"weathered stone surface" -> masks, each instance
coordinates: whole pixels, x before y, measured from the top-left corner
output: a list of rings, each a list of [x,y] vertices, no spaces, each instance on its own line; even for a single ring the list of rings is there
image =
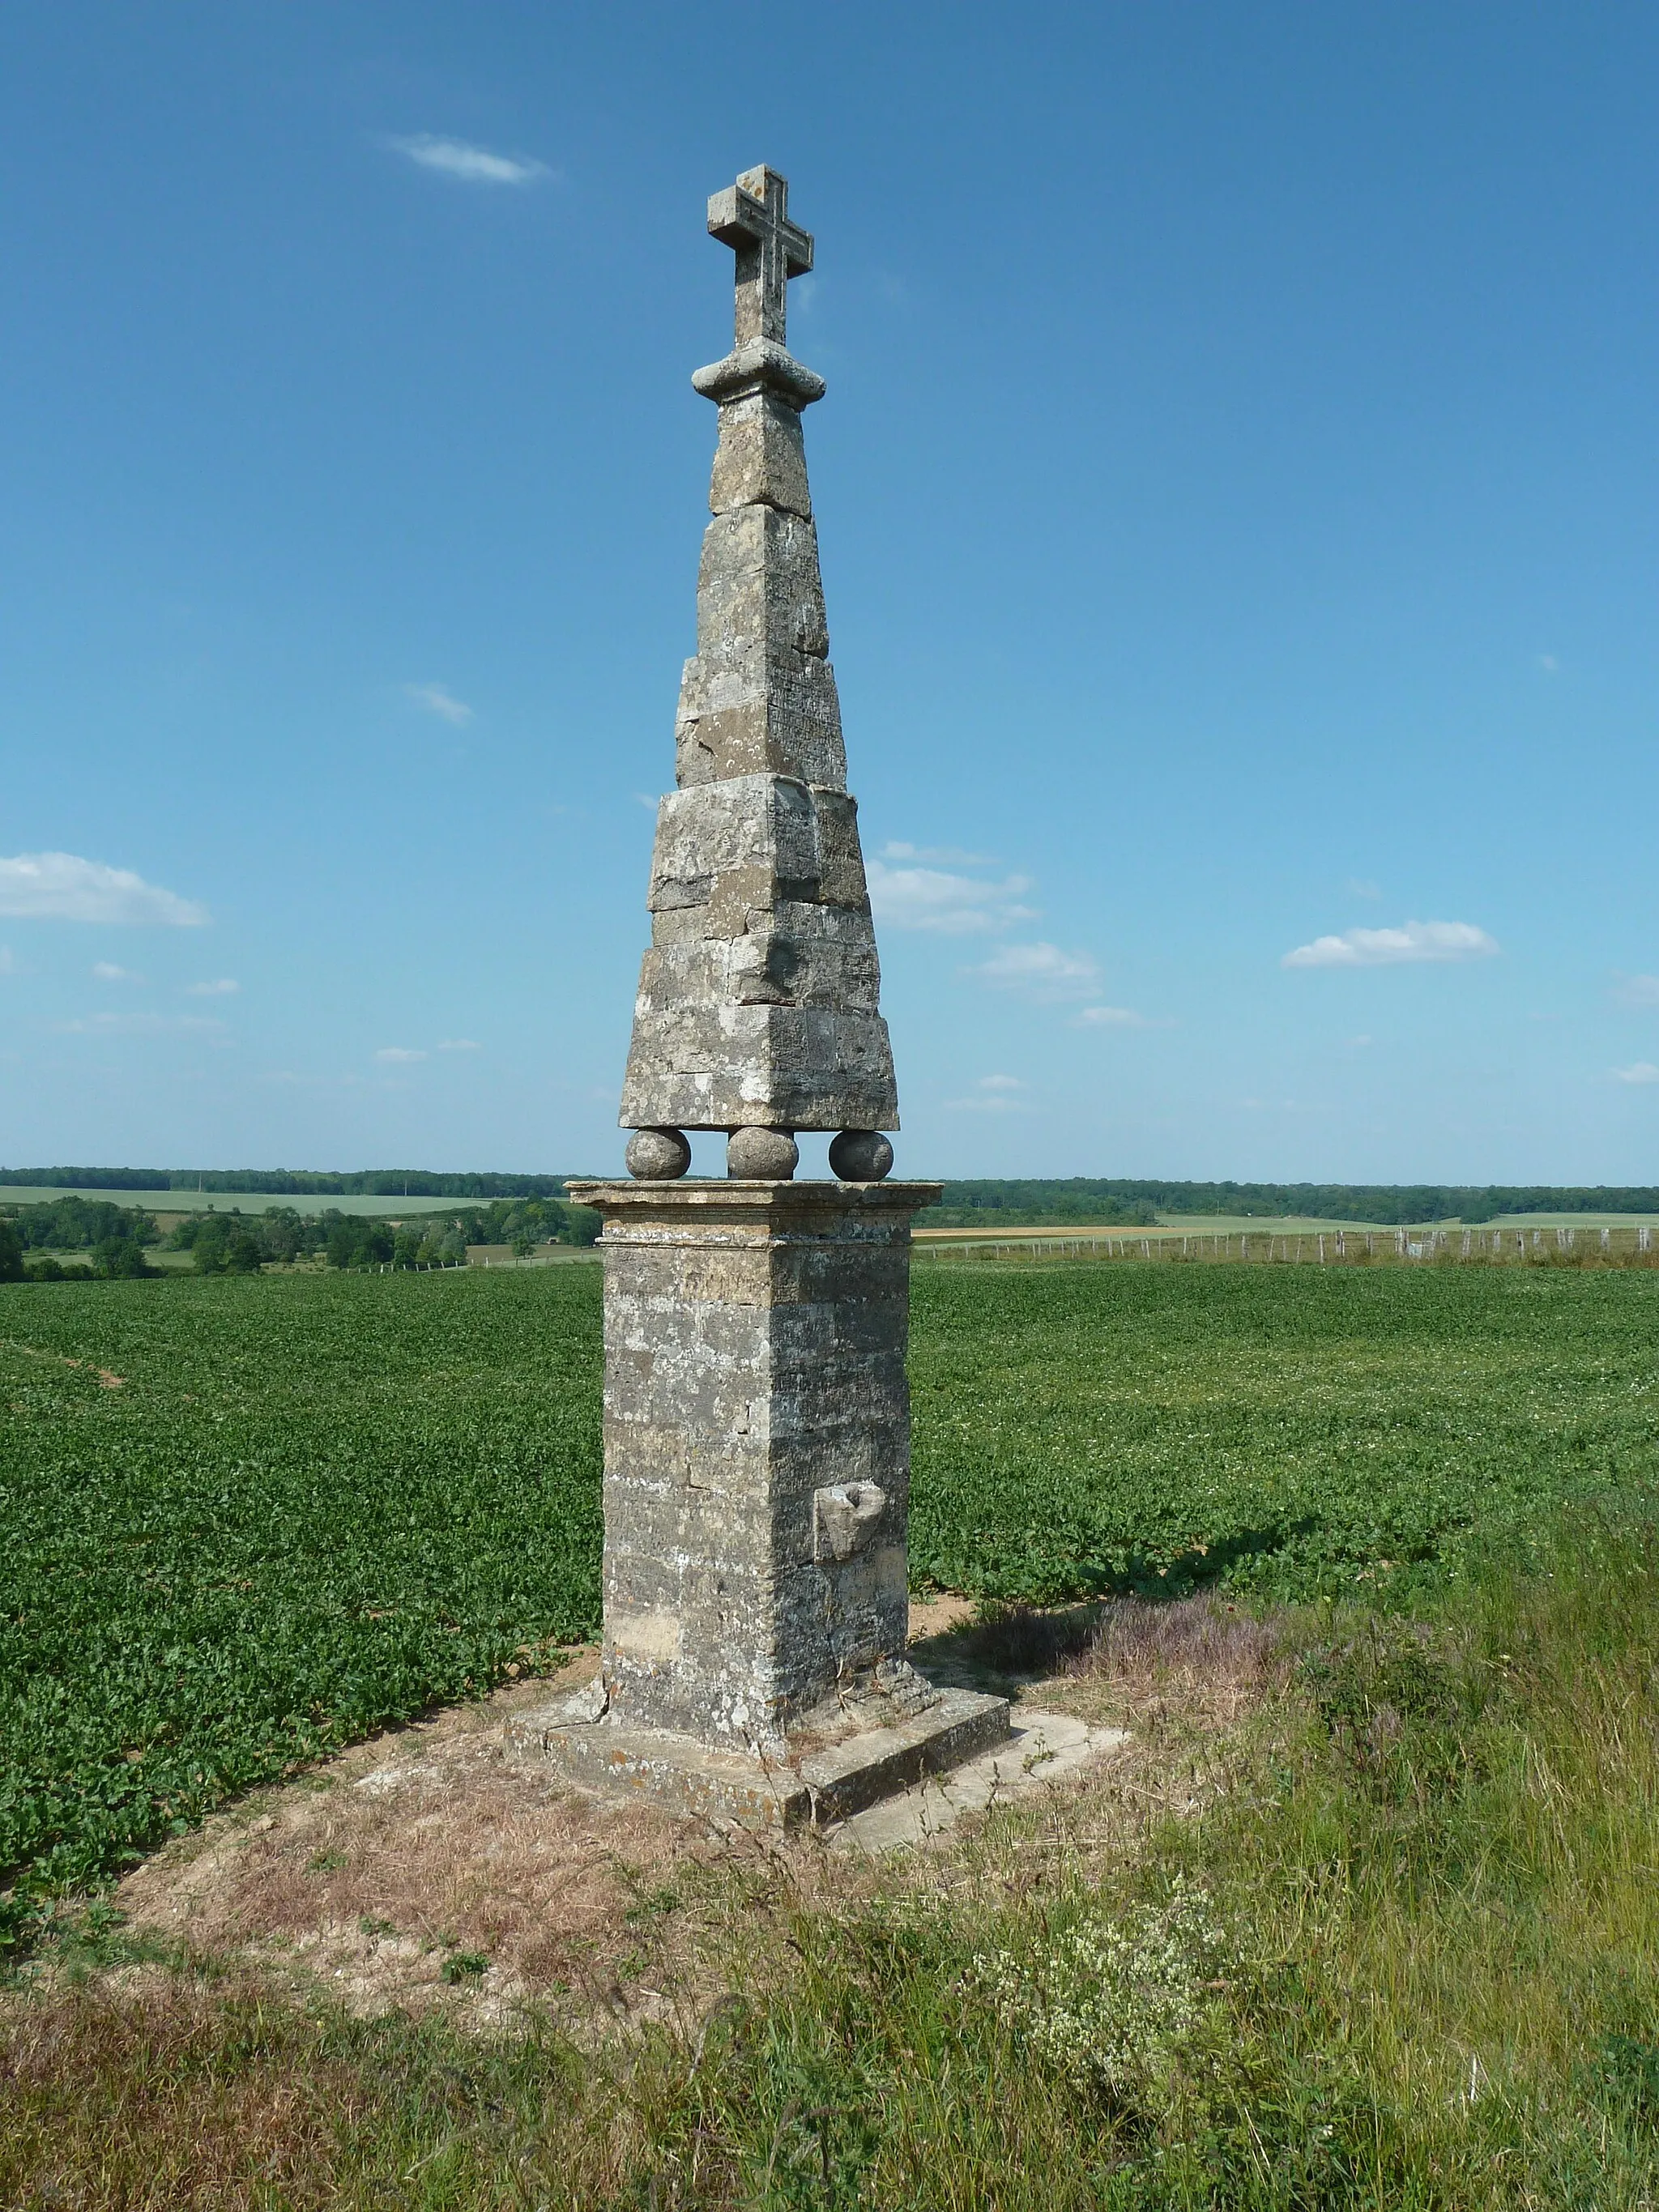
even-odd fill
[[[721,405],[709,498],[710,507],[717,515],[749,505],[763,505],[810,519],[811,511],[799,409],[767,391],[757,391]]]
[[[691,1159],[691,1146],[681,1130],[672,1127],[646,1127],[635,1130],[625,1150],[625,1163],[630,1174],[639,1180],[665,1181],[678,1179],[688,1172]]]
[[[695,657],[684,665],[676,728],[678,781],[682,787],[728,776],[769,771],[834,789],[845,790],[847,773],[838,697],[832,670],[826,659],[761,637],[739,656],[722,642],[708,659]]]
[[[757,339],[783,342],[786,332],[787,282],[789,277],[811,270],[814,240],[787,217],[787,180],[763,165],[740,173],[735,184],[711,196],[707,208],[709,234],[732,247],[736,255],[734,324],[737,344]]]
[[[794,1749],[777,1759],[714,1749],[691,1737],[657,1729],[642,1730],[592,1717],[579,1699],[567,1700],[507,1723],[508,1753],[521,1759],[546,1758],[572,1784],[607,1796],[645,1797],[681,1813],[721,1817],[750,1826],[836,1828],[877,1802],[993,1752],[1010,1739],[1010,1707],[1005,1698],[952,1687],[941,1692],[927,1709],[856,1733],[818,1750]]]
[[[909,1223],[918,1206],[936,1202],[937,1184],[726,1183],[572,1185],[572,1199],[598,1207],[605,1218],[605,1516],[604,1681],[618,1724],[665,1727],[716,1745],[777,1750],[827,1697],[871,1694],[890,1707],[901,1680],[877,1683],[877,1668],[904,1653],[908,1607],[905,1544],[908,1476],[908,1397],[905,1374]]]
[[[785,286],[811,241],[787,221],[786,182],[763,168],[711,202],[710,225],[740,253],[734,353],[694,380],[721,405],[698,589],[698,652],[685,665],[677,720],[677,790],[662,802],[651,879],[652,943],[642,966],[620,1119],[629,1127],[895,1128],[897,1106],[854,804],[846,791],[846,763],[801,433],[800,411],[823,387],[784,349]]]
[[[844,1182],[879,1182],[890,1173],[894,1161],[893,1147],[885,1136],[874,1129],[844,1129],[835,1137],[829,1148],[829,1162],[832,1173]]]
[[[910,1219],[939,1186],[885,1183],[898,1112],[868,894],[844,755],[799,416],[823,386],[784,351],[785,282],[811,260],[811,240],[787,223],[784,180],[761,169],[711,203],[710,227],[738,249],[737,345],[694,381],[722,408],[698,587],[698,647],[681,684],[676,790],[661,801],[651,876],[652,940],[641,966],[621,1120],[637,1132],[629,1161],[641,1178],[678,1173],[677,1132],[728,1131],[728,1182],[574,1184],[570,1196],[602,1212],[605,1331],[604,1637],[599,1689],[543,1728],[538,1742],[570,1774],[767,1820],[836,1817],[1007,1734],[1005,1704],[933,1689],[906,1661],[909,1419],[905,1370]],[[837,1131],[840,1182],[792,1182],[800,1129]]]
[[[799,1164],[799,1149],[786,1130],[761,1127],[744,1127],[734,1130],[728,1139],[726,1153],[728,1176],[738,1179],[790,1180]]]
[[[653,944],[643,960],[621,1113],[624,1125],[725,1127],[749,1125],[802,1129],[896,1128],[898,1112],[888,1033],[878,1010],[879,970],[852,798],[780,776],[748,775],[672,793],[661,800],[651,879]]]

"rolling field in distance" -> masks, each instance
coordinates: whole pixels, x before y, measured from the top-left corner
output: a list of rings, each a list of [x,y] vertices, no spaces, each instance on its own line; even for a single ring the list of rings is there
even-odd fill
[[[237,1790],[433,1702],[476,1692],[598,1626],[599,1546],[599,1269],[6,1285],[0,1292],[0,1880],[40,1893],[94,1879]],[[1049,1601],[1115,1589],[1181,1589],[1212,1574],[1273,1596],[1370,1595],[1410,1589],[1479,1534],[1525,1528],[1575,1500],[1650,1490],[1659,1466],[1659,1277],[1647,1271],[1048,1265],[1040,1267],[918,1268],[912,1334],[916,1449],[911,1561],[916,1581],[989,1597]]]

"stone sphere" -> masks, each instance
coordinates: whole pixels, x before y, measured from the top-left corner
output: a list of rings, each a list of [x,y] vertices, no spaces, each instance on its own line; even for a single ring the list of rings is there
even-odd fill
[[[799,1160],[798,1148],[792,1135],[787,1130],[751,1127],[732,1131],[726,1150],[728,1177],[744,1180],[781,1181],[793,1179]]]
[[[829,1162],[832,1173],[841,1181],[862,1182],[880,1181],[889,1176],[894,1163],[893,1147],[888,1139],[878,1131],[852,1129],[842,1131],[833,1139],[829,1149]]]
[[[647,1127],[634,1132],[626,1146],[625,1159],[629,1173],[636,1179],[648,1181],[672,1181],[686,1175],[691,1161],[691,1147],[685,1135],[677,1128]]]

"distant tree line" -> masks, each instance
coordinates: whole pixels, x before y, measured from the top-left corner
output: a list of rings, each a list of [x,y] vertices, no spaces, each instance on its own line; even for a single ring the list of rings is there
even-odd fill
[[[281,1206],[258,1214],[202,1210],[184,1216],[162,1238],[153,1214],[107,1201],[70,1197],[17,1207],[0,1221],[0,1280],[52,1280],[137,1276],[156,1273],[146,1258],[147,1247],[191,1254],[198,1273],[256,1273],[262,1267],[320,1258],[336,1268],[453,1265],[463,1261],[470,1244],[501,1244],[526,1254],[542,1243],[592,1244],[601,1228],[598,1213],[552,1197],[511,1198],[400,1222],[329,1209],[314,1217]],[[62,1260],[64,1253],[87,1254],[86,1261]]]
[[[990,1218],[1000,1225],[1150,1224],[1158,1212],[1252,1218],[1290,1216],[1394,1224],[1449,1220],[1480,1224],[1505,1214],[1535,1212],[1659,1212],[1659,1188],[1343,1185],[1070,1178],[1052,1180],[999,1179],[947,1182],[941,1204],[918,1217],[921,1226],[980,1226]]]
[[[403,1169],[347,1172],[270,1170],[120,1169],[56,1166],[33,1169],[0,1169],[0,1185],[59,1188],[197,1192],[206,1194],[216,1192],[305,1195],[450,1196],[483,1199],[562,1196],[568,1177],[478,1172],[447,1174]]]
[[[50,1203],[18,1208],[13,1218],[0,1222],[0,1279],[61,1279],[68,1276],[112,1278],[141,1276],[151,1272],[144,1249],[157,1243],[158,1230],[155,1218],[140,1209],[124,1209],[111,1202],[67,1197]],[[87,1253],[87,1261],[65,1267],[53,1255],[64,1251]]]

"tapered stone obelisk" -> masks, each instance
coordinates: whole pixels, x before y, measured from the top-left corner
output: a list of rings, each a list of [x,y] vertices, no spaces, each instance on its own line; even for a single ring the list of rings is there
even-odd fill
[[[1006,1701],[929,1686],[907,1662],[909,1411],[905,1373],[910,1223],[940,1186],[887,1182],[898,1110],[875,943],[828,639],[800,416],[825,387],[785,346],[787,280],[812,266],[813,240],[788,219],[787,181],[759,167],[709,201],[708,229],[737,255],[734,349],[692,380],[719,408],[718,439],[697,593],[697,652],[684,671],[677,729],[677,788],[660,801],[650,883],[651,945],[644,957],[621,1109],[633,1182],[573,1185],[571,1196],[602,1212],[605,1324],[604,1639],[600,1677],[588,1693],[513,1724],[517,1747],[546,1753],[576,1782],[641,1788],[675,1803],[781,1822],[832,1820],[1007,1735]],[[688,1182],[688,1128],[726,1133],[727,1180]],[[799,1130],[832,1131],[832,1182],[795,1182]]]

